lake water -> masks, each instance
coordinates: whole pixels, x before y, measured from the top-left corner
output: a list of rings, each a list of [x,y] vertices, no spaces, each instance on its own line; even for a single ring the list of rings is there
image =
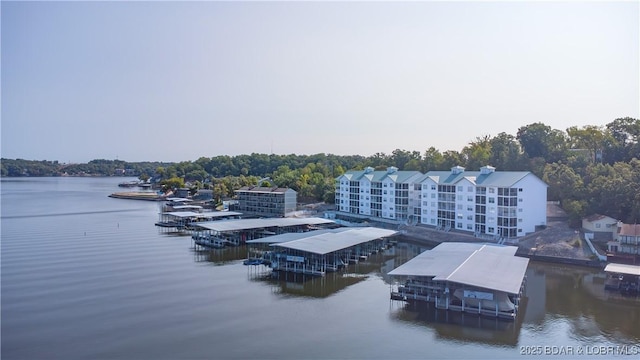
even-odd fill
[[[247,251],[242,247],[195,253],[189,237],[163,234],[153,225],[158,219],[158,203],[107,198],[110,193],[120,191],[116,184],[129,179],[115,178],[23,178],[1,180],[1,353],[3,359],[261,359],[457,359],[580,357],[608,358],[616,354],[623,358],[640,358],[640,302],[603,291],[604,274],[598,270],[542,263],[529,263],[525,306],[515,323],[435,310],[428,306],[414,307],[390,300],[390,285],[386,273],[427,248],[409,241],[339,273],[320,278],[289,277],[275,280],[265,275],[267,268],[242,265]]]

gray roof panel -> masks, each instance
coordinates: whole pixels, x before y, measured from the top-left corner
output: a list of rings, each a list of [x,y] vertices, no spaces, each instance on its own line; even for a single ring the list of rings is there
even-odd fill
[[[251,240],[246,241],[247,244],[256,244],[260,243],[265,244],[269,244],[280,243],[297,240],[318,235],[326,233],[336,233],[348,230],[348,228],[337,228],[335,229],[330,229],[314,230],[306,232],[300,233],[287,233],[276,235],[269,236],[262,238]]]
[[[250,219],[233,219],[221,221],[204,222],[193,225],[202,228],[200,229],[222,232],[265,228],[272,227],[281,227],[303,225],[307,225],[330,224],[335,222],[332,220],[322,218],[312,217],[310,218],[272,218]]]
[[[510,293],[518,293],[528,265],[529,259],[514,256],[518,247],[510,246],[501,246],[473,243],[442,243],[431,250],[427,250],[408,262],[389,272],[389,276],[418,276],[433,277],[434,280],[447,281]]]
[[[337,233],[326,233],[284,243],[275,244],[272,246],[302,251],[322,255],[351,247],[366,242],[381,238],[396,235],[397,231],[370,227],[364,227],[362,228],[348,228],[348,230]]]

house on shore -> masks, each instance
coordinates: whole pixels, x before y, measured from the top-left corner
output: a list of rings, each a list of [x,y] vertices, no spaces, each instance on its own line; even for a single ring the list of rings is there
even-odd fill
[[[607,243],[608,257],[611,261],[630,263],[640,263],[640,224],[625,224],[620,221],[617,225],[617,230],[614,239]]]

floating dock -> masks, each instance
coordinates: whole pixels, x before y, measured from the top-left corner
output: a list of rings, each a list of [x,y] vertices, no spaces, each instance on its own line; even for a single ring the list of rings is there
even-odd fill
[[[415,301],[433,302],[436,308],[514,320],[517,314],[526,279],[525,273],[530,259],[514,256],[518,247],[471,243],[443,243],[430,250],[426,251],[387,274],[400,282],[391,290],[391,299],[410,302]]]
[[[237,218],[242,215],[241,213],[228,211],[206,211],[202,212],[188,211],[172,211],[170,212],[163,212],[159,214],[160,219],[155,225],[162,228],[177,231],[194,229],[195,225],[201,222],[219,221],[225,219]]]
[[[391,242],[388,238],[397,235],[398,231],[369,227],[360,227],[356,228],[343,228],[318,234],[314,232],[309,232],[306,237],[296,240],[272,243],[273,250],[262,256],[273,270],[312,275],[323,276],[328,272],[336,271],[352,262],[357,262],[365,259],[372,254],[385,249],[391,246]]]
[[[622,295],[633,296],[638,296],[640,288],[640,266],[627,264],[609,263],[604,269],[608,276],[605,282],[605,289],[610,290],[619,291]]]
[[[309,218],[272,218],[250,219],[232,219],[220,221],[211,221],[192,223],[194,236],[213,237],[224,240],[231,245],[240,245],[249,240],[257,239],[269,236],[287,233],[300,233],[312,230],[335,227],[337,226],[333,220],[314,217]]]

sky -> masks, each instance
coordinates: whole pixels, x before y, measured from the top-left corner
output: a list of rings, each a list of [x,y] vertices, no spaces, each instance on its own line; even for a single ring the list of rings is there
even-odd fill
[[[640,118],[639,1],[587,1],[521,1],[301,2],[240,1],[158,2],[20,2],[1,1],[1,154],[3,158],[85,163],[93,159],[118,159],[128,161],[193,161],[201,157],[249,154],[327,154],[368,156],[398,149],[423,152],[429,148],[458,151],[480,136],[516,135],[519,128],[539,121],[558,130],[589,125],[603,126],[620,117]]]

